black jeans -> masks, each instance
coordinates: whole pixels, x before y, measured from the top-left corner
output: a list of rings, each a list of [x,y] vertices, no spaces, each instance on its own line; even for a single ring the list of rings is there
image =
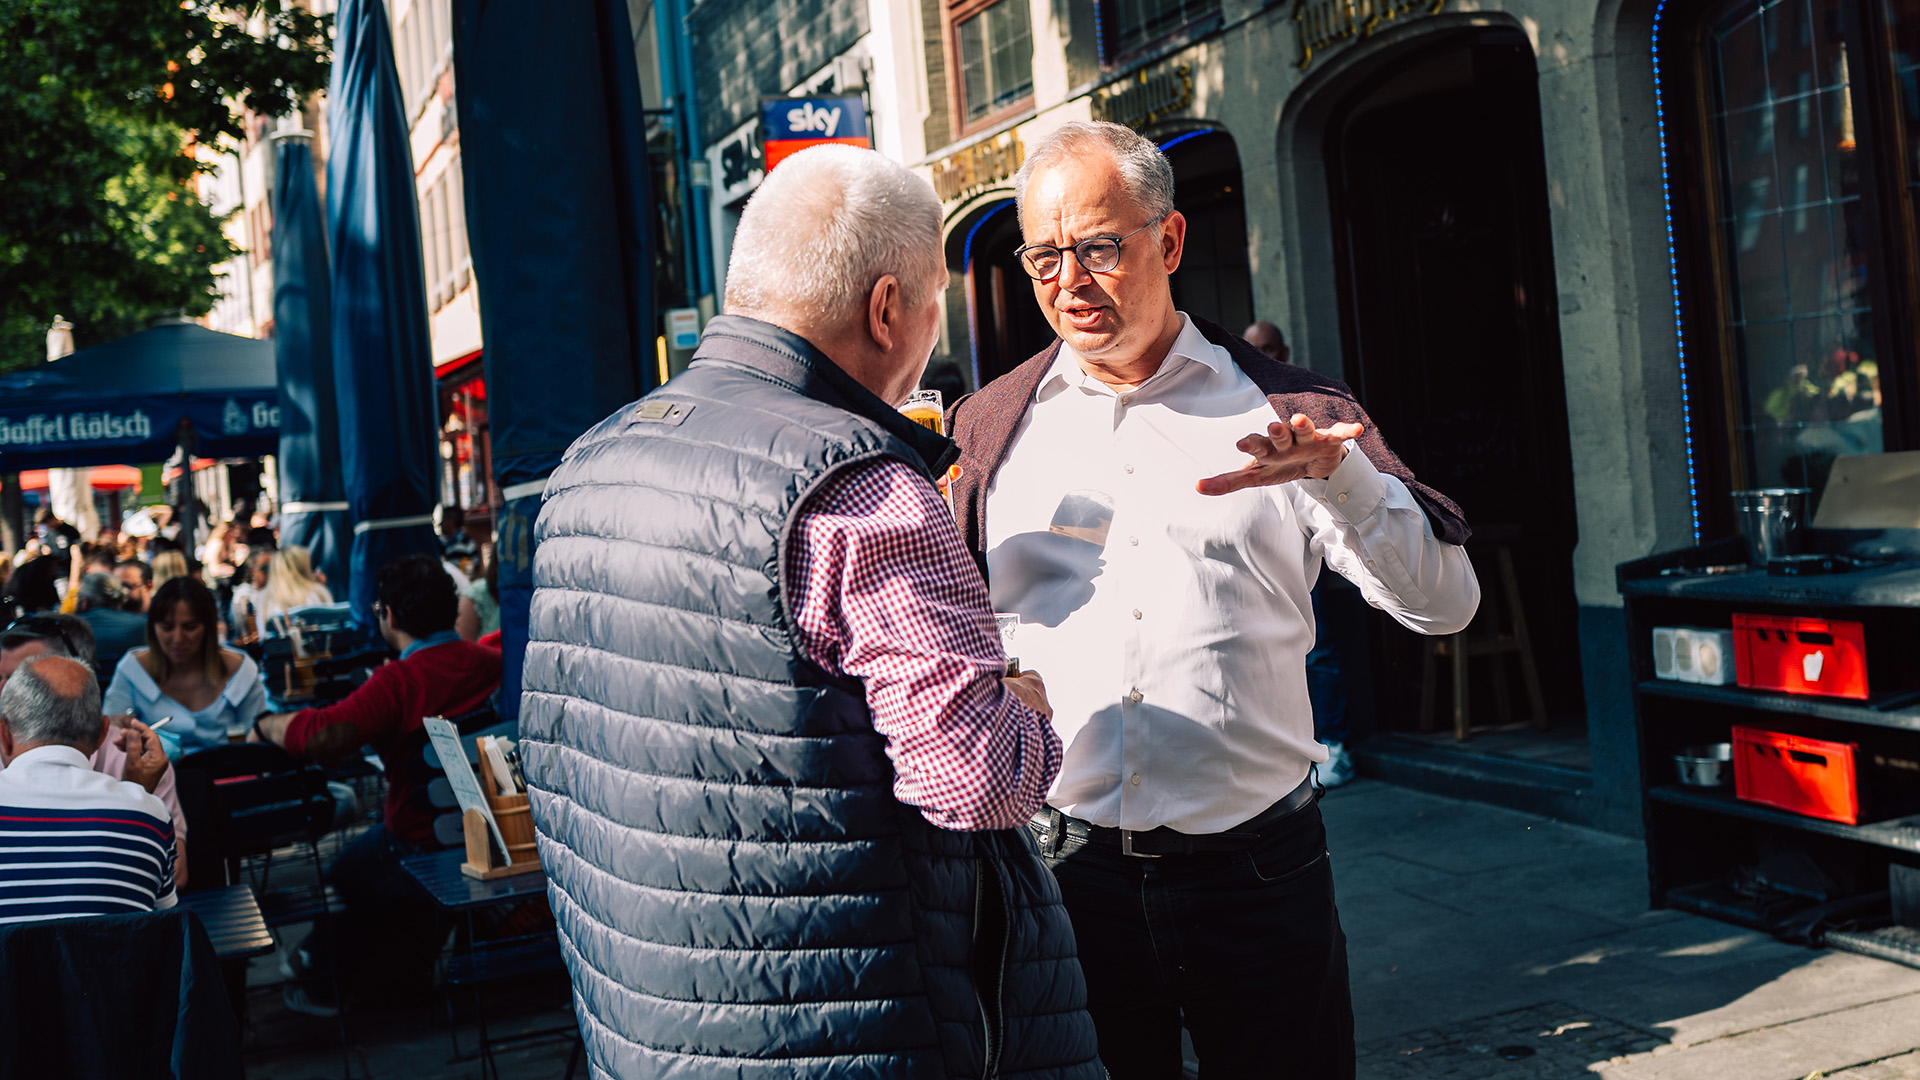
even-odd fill
[[[1259,846],[1249,851],[1140,858],[1068,838],[1049,863],[1060,884],[1076,937],[1103,1063],[1114,1080],[1177,1080],[1181,1072],[1180,1032],[1183,1016],[1206,1080],[1282,1077],[1292,1080],[1350,1080],[1355,1072],[1352,1011],[1344,935],[1339,924],[1325,832],[1317,804],[1310,804],[1270,828]]]

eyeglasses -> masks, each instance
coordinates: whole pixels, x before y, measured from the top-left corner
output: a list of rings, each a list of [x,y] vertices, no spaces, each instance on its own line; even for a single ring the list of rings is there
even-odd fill
[[[1070,250],[1085,270],[1097,273],[1109,272],[1117,267],[1123,241],[1160,223],[1166,215],[1161,215],[1125,236],[1107,236],[1087,238],[1065,248],[1040,244],[1023,246],[1015,252],[1029,276],[1039,281],[1048,281],[1058,276],[1064,265],[1064,255]]]
[[[46,615],[28,615],[17,620],[0,632],[0,648],[12,648],[31,640],[44,640],[57,637],[70,657],[79,657],[82,653],[74,644],[60,620]]]

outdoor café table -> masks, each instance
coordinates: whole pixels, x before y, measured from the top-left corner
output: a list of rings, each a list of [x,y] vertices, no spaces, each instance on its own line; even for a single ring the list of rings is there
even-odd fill
[[[451,848],[402,859],[401,866],[445,914],[465,918],[467,946],[449,959],[446,975],[447,986],[473,985],[480,1040],[478,1054],[483,1061],[482,1074],[499,1074],[491,1056],[495,1045],[561,1034],[576,1037],[565,1075],[571,1079],[581,1051],[577,1026],[544,1029],[498,1039],[490,1039],[481,994],[484,983],[559,969],[563,963],[556,934],[552,931],[499,941],[475,941],[473,913],[489,907],[514,903],[546,896],[547,879],[541,870],[481,881],[461,873],[465,848]],[[451,999],[449,995],[449,1032],[456,1058],[460,1058],[457,1035],[451,1022]]]
[[[178,896],[178,906],[197,915],[207,931],[217,958],[224,961],[250,958],[272,952],[275,946],[251,885],[243,883],[226,887],[183,893]]]

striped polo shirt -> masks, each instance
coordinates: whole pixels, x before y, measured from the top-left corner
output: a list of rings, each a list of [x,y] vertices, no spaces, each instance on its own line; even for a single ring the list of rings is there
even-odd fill
[[[135,783],[118,780],[92,770],[89,758],[76,748],[50,744],[17,755],[0,774],[0,923],[165,909],[174,906],[174,831],[166,805]]]

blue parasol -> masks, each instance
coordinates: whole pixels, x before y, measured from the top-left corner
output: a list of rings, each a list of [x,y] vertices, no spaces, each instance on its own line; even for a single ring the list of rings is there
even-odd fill
[[[376,574],[382,567],[406,555],[440,553],[431,517],[436,500],[436,411],[417,202],[409,139],[385,8],[379,0],[343,0],[336,13],[335,50],[330,88],[327,211],[333,265],[331,322],[342,473],[354,524],[348,593],[356,623],[371,627]]]
[[[278,136],[272,246],[274,333],[281,407],[278,455],[282,543],[309,548],[315,569],[324,571],[331,588],[345,595],[348,585],[350,521],[339,469],[339,437],[331,342],[331,287],[326,242],[326,222],[319,198],[308,134]]]

